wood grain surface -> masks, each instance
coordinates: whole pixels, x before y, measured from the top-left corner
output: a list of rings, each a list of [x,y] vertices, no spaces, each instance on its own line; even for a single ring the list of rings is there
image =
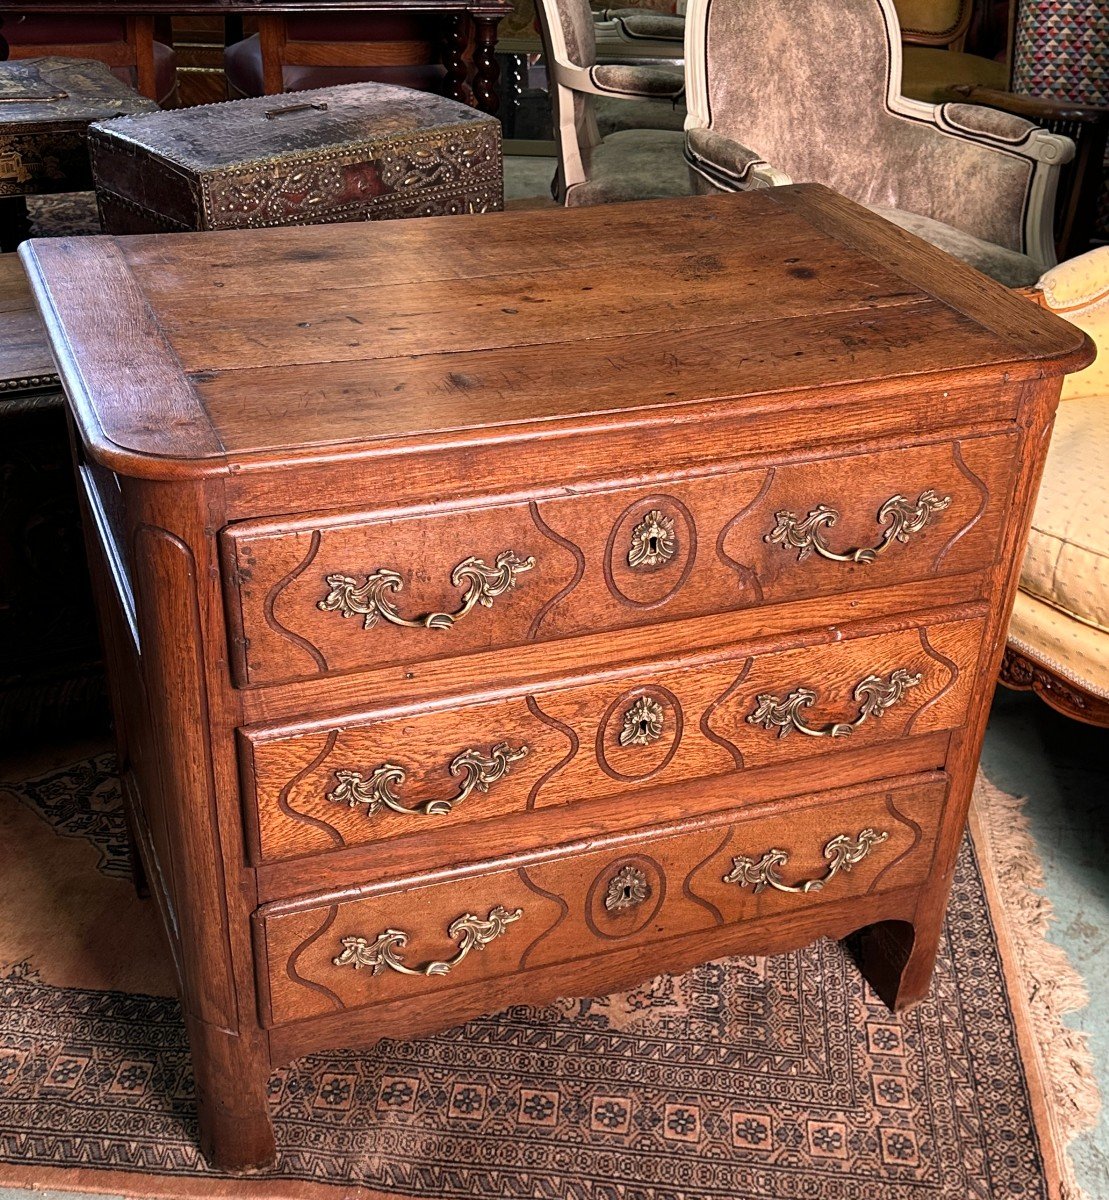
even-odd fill
[[[740,195],[578,210],[217,235],[35,242],[23,253],[70,401],[103,634],[109,650],[122,775],[139,857],[175,957],[198,1082],[201,1144],[221,1169],[255,1167],[274,1155],[265,1092],[270,1069],[301,1053],[427,1032],[512,1003],[602,992],[725,954],[766,953],[859,932],[859,968],[893,1010],[926,996],[1062,375],[1091,361],[1091,343],[1074,328],[822,187],[797,187]],[[392,615],[404,621],[464,604],[459,564],[511,552],[534,565],[447,628],[399,626],[378,608],[346,618],[326,600],[336,578],[396,571]],[[828,873],[838,835],[856,843],[865,828],[889,835],[818,889],[790,891],[724,882],[735,858],[782,850],[778,881],[787,889]],[[336,965],[346,937],[374,940],[391,928],[405,935],[394,964]],[[397,970],[451,959],[499,904],[521,916],[442,975]],[[401,808],[454,800],[446,813],[395,812],[367,784],[385,766]],[[508,768],[467,789],[466,752],[495,764],[498,746]],[[643,896],[614,908],[604,903],[617,879],[639,879]],[[652,526],[650,562],[632,552]]]

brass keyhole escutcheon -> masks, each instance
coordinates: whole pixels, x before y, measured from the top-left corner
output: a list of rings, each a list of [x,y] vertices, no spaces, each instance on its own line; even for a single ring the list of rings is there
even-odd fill
[[[621,746],[640,745],[648,745],[662,737],[664,723],[664,711],[658,701],[648,696],[641,696],[624,714],[622,728],[618,739]]]
[[[651,888],[646,876],[639,868],[629,865],[622,868],[611,881],[608,887],[605,899],[605,908],[610,911],[617,911],[638,905],[650,896]]]
[[[633,530],[627,560],[632,569],[652,568],[662,566],[672,558],[677,548],[677,541],[672,518],[655,509],[648,512]]]

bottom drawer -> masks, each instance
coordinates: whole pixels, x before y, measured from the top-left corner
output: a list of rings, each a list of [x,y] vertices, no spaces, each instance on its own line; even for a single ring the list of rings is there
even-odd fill
[[[928,872],[947,780],[934,774],[925,779],[800,797],[752,810],[674,826],[598,850],[560,854],[515,868],[489,864],[439,882],[401,881],[340,895],[266,905],[254,917],[265,1024],[275,1025],[512,975],[530,968],[596,957],[609,950],[656,943],[671,937],[920,883]],[[665,969],[665,962],[650,960],[644,974]],[[574,992],[573,975],[567,974],[566,993]]]

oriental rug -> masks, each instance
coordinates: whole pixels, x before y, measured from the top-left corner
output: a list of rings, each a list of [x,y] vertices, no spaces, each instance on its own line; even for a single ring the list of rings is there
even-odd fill
[[[127,877],[124,829],[112,755],[101,745],[0,765],[0,882],[0,1184],[96,1191],[131,1197],[282,1197],[595,1200],[778,1200],[1074,1200],[1064,1143],[1092,1120],[1098,1103],[1086,1047],[1059,1017],[1084,1002],[1082,983],[1043,935],[1048,913],[1038,892],[1035,854],[1015,801],[979,780],[972,831],[962,848],[935,980],[929,999],[907,1014],[893,1017],[864,984],[843,947],[825,940],[792,955],[715,961],[679,977],[659,976],[635,991],[507,1011],[419,1041],[389,1041],[372,1052],[315,1054],[273,1074],[270,1090],[280,1157],[274,1171],[235,1179],[209,1172],[197,1151],[193,1086],[184,1031],[151,905],[136,898]]]

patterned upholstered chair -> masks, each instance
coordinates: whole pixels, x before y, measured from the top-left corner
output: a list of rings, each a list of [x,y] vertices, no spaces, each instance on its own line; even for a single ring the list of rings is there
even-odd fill
[[[1090,723],[1109,727],[1109,478],[1105,464],[1109,462],[1109,247],[1102,247],[1047,271],[1036,287],[1038,300],[1090,334],[1100,351],[1093,365],[1065,380],[1015,603],[1001,678],[1008,686],[1033,690],[1060,712]]]
[[[1056,260],[1052,234],[1052,215],[1060,165],[1073,157],[1074,143],[1013,115],[965,104],[927,105],[902,96],[900,28],[892,0],[690,0],[686,36],[687,105],[686,154],[698,191],[735,190],[807,181],[824,183],[1012,287],[1029,285]]]
[[[689,194],[691,185],[682,154],[683,134],[677,129],[627,128],[601,138],[594,104],[601,97],[634,102],[649,98],[674,102],[683,95],[685,82],[682,67],[674,65],[597,63],[594,16],[587,0],[539,0],[538,4],[559,162],[552,188],[555,199],[566,207]]]

